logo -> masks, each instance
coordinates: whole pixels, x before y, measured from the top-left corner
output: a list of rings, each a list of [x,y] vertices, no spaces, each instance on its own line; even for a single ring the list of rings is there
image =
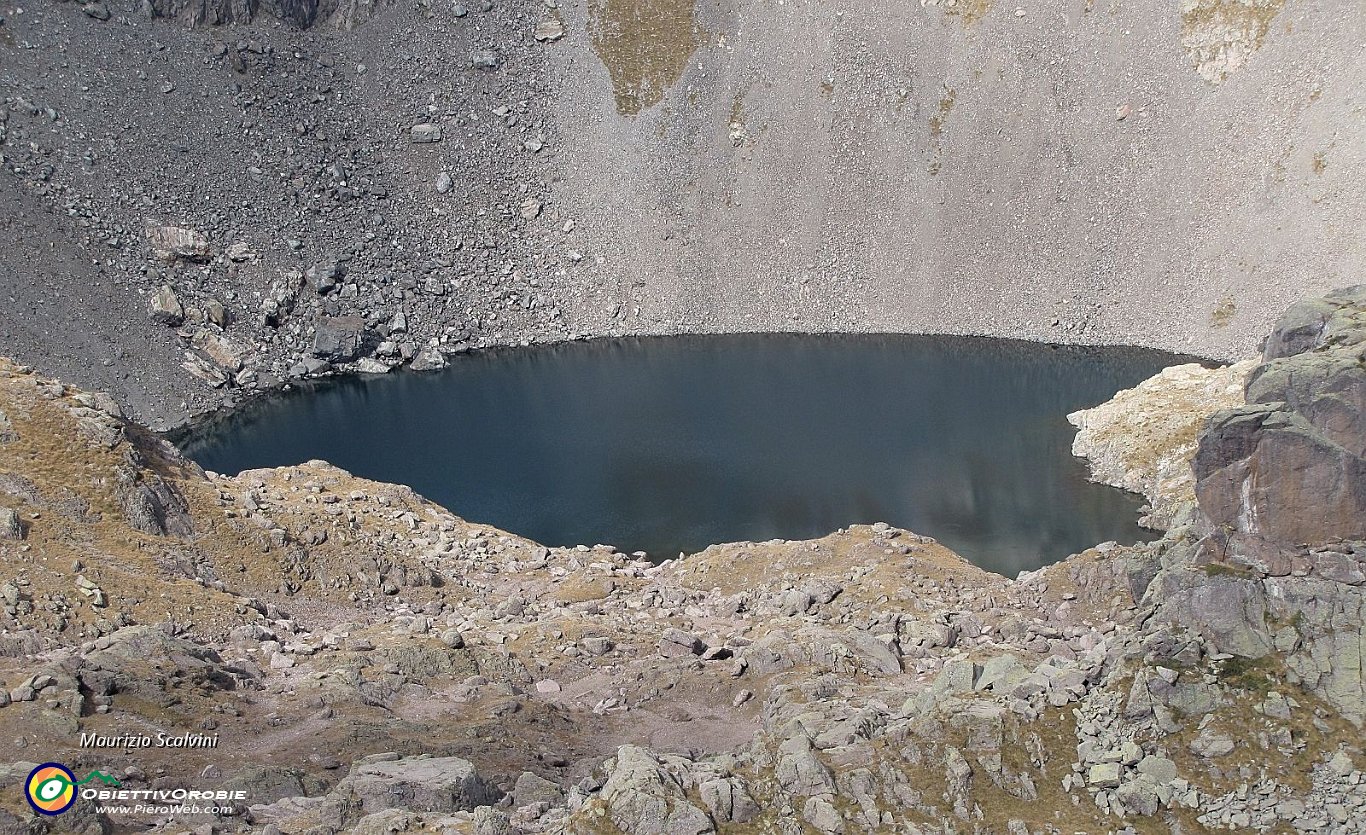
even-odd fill
[[[26,797],[31,807],[40,814],[50,816],[58,815],[68,810],[76,800],[78,787],[97,779],[106,786],[120,786],[118,780],[100,771],[91,771],[84,780],[77,781],[73,772],[61,763],[49,762],[38,766],[31,771],[26,782]]]

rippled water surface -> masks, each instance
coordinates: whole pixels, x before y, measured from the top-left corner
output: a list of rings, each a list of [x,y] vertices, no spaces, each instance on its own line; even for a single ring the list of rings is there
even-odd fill
[[[1109,539],[1127,543],[1151,537],[1136,524],[1140,498],[1087,481],[1085,465],[1071,456],[1067,412],[1096,404],[1182,358],[1143,349],[1059,347],[1003,340],[947,337],[742,335],[613,340],[477,353],[460,357],[444,372],[346,380],[275,398],[194,434],[182,445],[206,469],[228,472],[322,458],[366,478],[405,483],[461,516],[556,545],[607,543],[663,558],[726,541],[817,537],[852,523],[884,521],[935,537],[983,567],[1012,576]]]

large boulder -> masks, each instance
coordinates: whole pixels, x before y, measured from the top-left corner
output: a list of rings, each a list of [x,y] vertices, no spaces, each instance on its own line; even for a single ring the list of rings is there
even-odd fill
[[[123,628],[99,639],[80,657],[74,672],[81,683],[82,690],[98,695],[126,694],[154,704],[161,704],[180,687],[198,687],[205,691],[234,689],[245,673],[226,666],[215,650],[175,635],[158,626],[136,625]]]
[[[125,519],[130,527],[143,532],[161,536],[170,535],[185,537],[193,535],[194,528],[187,501],[174,484],[149,471],[126,468],[118,472],[115,492]]]
[[[697,835],[716,831],[707,813],[687,801],[683,782],[667,762],[645,748],[628,745],[619,748],[616,757],[608,763],[609,775],[600,793],[611,821],[620,831],[634,835]]]
[[[348,362],[360,356],[364,338],[365,324],[363,319],[357,316],[328,317],[324,316],[315,320],[314,355],[332,362]]]
[[[251,354],[251,348],[224,334],[217,334],[205,329],[199,329],[192,338],[191,345],[210,360],[230,373],[236,373],[243,368],[245,358]]]
[[[366,814],[397,808],[410,811],[439,812],[469,811],[498,801],[502,794],[478,774],[473,764],[466,760],[454,757],[436,758],[404,758],[387,761],[358,763],[338,791],[352,795]]]
[[[1261,581],[1233,576],[1206,576],[1202,571],[1165,571],[1157,580],[1153,598],[1161,602],[1160,619],[1183,626],[1200,635],[1218,651],[1246,658],[1261,658],[1272,650],[1273,643],[1267,628],[1268,602]]]

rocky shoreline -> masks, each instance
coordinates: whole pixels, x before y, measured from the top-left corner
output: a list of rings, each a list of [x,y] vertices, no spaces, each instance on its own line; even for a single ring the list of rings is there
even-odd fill
[[[1249,394],[1292,381],[1283,399],[1229,407],[1181,392],[1229,389],[1228,370],[1168,372],[1081,421],[1104,438],[1098,473],[1167,471],[1193,456],[1193,482],[1157,478],[1149,499],[1184,503],[1161,541],[1129,547],[1108,543],[1014,580],[983,572],[928,538],[883,525],[853,527],[810,542],[730,543],[656,566],[606,548],[555,549],[457,518],[403,487],[363,481],[322,462],[225,476],[205,474],[164,442],[121,417],[112,399],[75,390],[11,363],[0,363],[0,681],[0,735],[18,755],[0,770],[0,831],[109,831],[134,824],[157,831],[571,833],[839,832],[1112,832],[1229,830],[1355,833],[1366,821],[1364,644],[1366,533],[1319,498],[1366,494],[1352,451],[1365,407],[1366,288],[1292,308],[1246,379]],[[31,815],[14,789],[35,762],[105,771],[129,790],[242,790],[247,798],[216,814],[98,813],[84,800],[54,823]],[[215,748],[80,748],[80,735],[213,735]],[[1294,520],[1311,518],[1324,535],[1305,541]]]

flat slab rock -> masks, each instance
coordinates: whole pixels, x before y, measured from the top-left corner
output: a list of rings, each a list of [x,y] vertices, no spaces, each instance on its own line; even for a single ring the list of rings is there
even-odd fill
[[[410,811],[447,812],[467,810],[497,802],[502,793],[483,780],[469,761],[454,757],[439,758],[409,758],[358,764],[345,782],[367,814],[398,807]]]

